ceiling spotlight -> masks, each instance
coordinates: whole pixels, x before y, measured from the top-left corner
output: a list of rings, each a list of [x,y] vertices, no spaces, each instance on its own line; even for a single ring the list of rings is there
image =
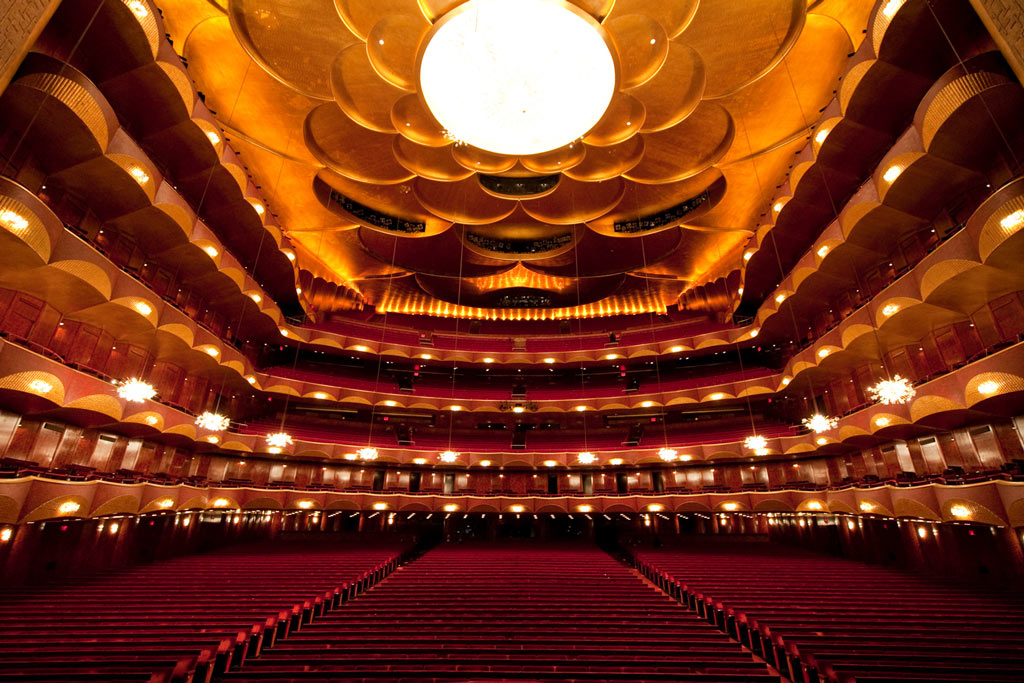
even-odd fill
[[[727,502],[722,505],[723,509],[727,511],[734,511],[738,509],[738,504],[733,502]]]
[[[220,439],[215,435],[209,435],[205,438],[208,443],[215,444],[219,443]],[[273,452],[275,450],[272,446],[269,450]],[[280,452],[279,448],[275,451]]]
[[[787,377],[784,377],[781,382],[782,386],[787,386],[791,383],[791,378]]]
[[[374,510],[380,511],[387,510],[388,506],[386,502],[377,502],[372,505]]]
[[[427,463],[428,462],[426,458],[420,457],[418,457],[413,459],[412,463],[419,465],[423,465]]]
[[[895,181],[899,176],[903,170],[900,166],[896,165],[891,165],[883,174],[883,178],[886,182],[891,183]]]
[[[482,359],[482,362],[486,364],[491,364],[495,362],[495,359],[491,357],[486,357]]]
[[[515,405],[517,406],[513,406],[512,411],[514,413],[519,414],[523,413],[525,409],[524,407],[520,405]]]
[[[253,293],[249,295],[252,300],[253,301],[258,304],[262,301],[262,297],[257,293]]]
[[[219,135],[215,132],[209,131],[205,134],[211,144],[216,145],[220,143],[221,139]]]
[[[621,458],[613,458],[608,461],[610,465],[616,466],[621,465],[623,464],[624,460]]]
[[[519,504],[515,505],[511,505],[509,509],[510,511],[511,512],[516,513],[520,513],[524,512],[525,509],[523,505],[517,505]]]
[[[79,502],[73,501],[65,501],[59,505],[58,510],[59,514],[72,514],[78,511],[81,506]]]
[[[971,512],[969,508],[964,505],[957,504],[950,507],[950,514],[954,517],[958,519],[966,519],[971,516]]]
[[[227,507],[230,503],[229,499],[223,498],[218,498],[213,501],[212,505],[215,507],[220,508]]]
[[[828,443],[828,439],[824,437],[818,437],[820,438],[816,439],[816,444],[820,446],[822,445],[826,445]]]
[[[553,460],[544,460],[543,465],[550,468],[551,467],[555,467],[558,465],[557,461]]]
[[[717,392],[710,394],[708,397],[709,399],[715,401],[723,399],[725,396],[725,394],[721,392]]]
[[[314,502],[310,500],[300,500],[297,504],[300,509],[306,510],[310,509],[314,506]]]
[[[654,404],[654,402],[650,400],[646,400],[642,402],[641,403],[641,407],[646,408],[652,407]]]
[[[53,385],[41,379],[36,379],[29,382],[28,388],[35,393],[42,394],[47,394],[53,389]]]
[[[749,261],[755,253],[754,250],[749,250],[744,253],[743,258],[744,261]]]
[[[451,450],[447,450],[439,453],[439,460],[444,463],[454,463],[457,459],[459,457],[459,453]]]
[[[821,503],[817,501],[812,501],[807,504],[807,508],[811,510],[820,511],[823,507]]]
[[[824,358],[828,356],[830,354],[830,350],[826,348],[823,348],[818,351],[817,356],[820,358]]]
[[[807,428],[816,433],[821,433],[835,429],[838,424],[838,419],[824,415],[820,413],[816,413],[810,417],[802,420],[802,424]]]
[[[419,355],[420,358],[424,360],[430,360],[432,359],[432,355],[428,353],[423,353]]]
[[[543,359],[543,362],[547,364],[553,364],[557,361],[556,360],[555,358],[548,357]]]
[[[874,423],[877,427],[882,428],[890,424],[890,420],[888,417],[880,416],[874,420]]]
[[[493,463],[489,460],[484,459],[486,460],[480,460],[478,463],[479,466],[484,467],[488,467]]]
[[[660,512],[664,509],[664,505],[657,503],[652,503],[646,506],[649,512]]]
[[[820,129],[815,136],[815,140],[819,145],[823,143],[830,133],[830,129]]]
[[[868,392],[873,401],[889,405],[906,403],[914,397],[916,392],[910,381],[896,374],[892,379],[882,380],[873,386],[868,388]]]
[[[203,247],[204,252],[207,253],[210,258],[215,258],[218,256],[219,252],[215,247],[211,245],[206,245],[208,246]]]
[[[282,432],[268,434],[266,437],[266,442],[269,446],[282,449],[292,444],[293,442],[292,438],[289,434]]]
[[[450,405],[449,410],[453,412],[457,412],[462,410],[462,406],[458,405]]]
[[[394,407],[397,405],[396,401],[392,400],[384,400],[384,405],[388,407]]]
[[[605,360],[614,360],[620,358],[620,355],[615,353],[609,353],[604,356]]]
[[[145,316],[150,315],[153,311],[151,306],[144,302],[138,302],[133,306],[139,313]]]
[[[773,205],[773,210],[777,213],[781,211],[781,209],[785,206],[784,202],[780,200]]]
[[[784,293],[779,293],[775,298],[776,303],[782,304],[781,303],[787,298]]]
[[[828,245],[823,245],[816,252],[819,258],[823,258],[829,253],[830,249]]]
[[[586,504],[582,504],[577,506],[576,510],[581,513],[590,513],[593,509],[591,505]]]
[[[140,184],[144,184],[150,180],[150,176],[140,167],[132,167],[129,171],[129,173],[136,182]]]
[[[890,317],[900,310],[900,305],[892,303],[894,304],[888,304],[882,308],[882,314],[886,317]]]
[[[860,503],[858,507],[863,512],[869,513],[875,509],[875,505],[865,501]]]
[[[999,385],[996,381],[989,380],[982,383],[978,385],[977,390],[980,394],[985,395],[989,395],[994,393],[999,390]]]
[[[117,392],[119,397],[130,402],[134,402],[141,403],[152,398],[156,395],[156,391],[153,386],[137,378],[131,378],[121,383],[118,387]]]
[[[249,384],[254,385],[257,381],[255,377],[253,376],[248,376],[247,375],[246,380]]]
[[[884,16],[888,19],[891,19],[905,3],[907,0],[889,0],[883,7],[881,11]]]
[[[583,412],[587,410],[587,406],[579,405],[581,406],[576,406],[575,409],[578,412]]]
[[[206,411],[196,417],[195,424],[201,428],[206,430],[219,432],[228,428],[230,422],[228,417],[214,412]]]
[[[368,346],[362,345],[357,345],[353,347],[355,351],[360,352],[368,352],[369,350]]]
[[[0,210],[0,224],[2,224],[8,229],[14,232],[19,232],[25,230],[29,225],[28,220],[18,213],[8,209]]]
[[[1024,209],[1018,209],[1000,220],[1000,226],[1006,230],[1012,230],[1024,226]]]
[[[313,395],[315,399],[323,400],[328,398],[329,395],[325,392],[315,392]]]
[[[458,510],[458,506],[455,504],[445,504],[442,509],[446,512],[454,512]]]
[[[684,347],[680,345],[676,345],[669,348],[669,352],[674,353],[678,353],[683,351]]]

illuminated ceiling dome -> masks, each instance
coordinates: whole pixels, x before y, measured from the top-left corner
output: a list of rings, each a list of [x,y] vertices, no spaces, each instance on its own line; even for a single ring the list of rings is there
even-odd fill
[[[162,6],[167,30],[189,64],[189,72],[265,194],[276,219],[299,250],[297,265],[318,278],[304,293],[324,313],[366,304],[382,310],[434,311],[458,300],[436,278],[492,278],[523,267],[541,278],[579,281],[560,290],[503,291],[463,312],[474,317],[496,317],[500,308],[561,311],[556,317],[571,317],[593,303],[599,311],[665,312],[687,290],[736,269],[762,212],[801,150],[860,40],[874,3],[868,1],[807,3],[801,0],[664,0],[236,0],[169,0]]]
[[[547,0],[471,0],[439,20],[425,41],[419,68],[419,88],[430,111],[456,142],[462,142],[493,153],[530,155],[549,151],[570,143],[586,134],[604,114],[615,88],[616,68],[603,30],[593,18],[571,5]]]

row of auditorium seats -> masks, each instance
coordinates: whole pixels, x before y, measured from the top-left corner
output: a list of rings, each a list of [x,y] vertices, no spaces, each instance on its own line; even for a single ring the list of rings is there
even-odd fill
[[[328,541],[303,537],[248,545],[115,571],[100,572],[75,583],[6,588],[0,594],[0,681],[148,681],[152,678],[168,681],[207,681],[285,637],[293,635],[383,579],[411,556],[411,543],[399,541]]]
[[[767,667],[715,629],[640,580],[635,573],[594,546],[516,542],[496,544],[450,544],[439,546],[405,567],[369,593],[228,673],[224,680],[237,683],[263,681],[329,681],[336,683],[391,681],[430,683],[437,681],[710,681],[779,682]]]
[[[769,543],[728,541],[704,542],[683,547],[627,550],[640,571],[663,590],[767,660],[796,682],[860,683],[958,681],[1024,681],[1024,663],[1018,655],[1024,648],[1024,636],[1018,627],[1024,615],[1024,596],[981,587],[932,582],[894,569],[815,554]]]

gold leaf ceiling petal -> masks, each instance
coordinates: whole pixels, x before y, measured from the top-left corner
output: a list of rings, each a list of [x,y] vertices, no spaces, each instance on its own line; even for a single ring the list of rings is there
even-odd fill
[[[428,147],[414,143],[401,136],[394,136],[394,155],[399,164],[421,177],[432,180],[445,181],[453,181],[462,180],[471,176],[474,172],[459,164],[453,157],[450,147]]]
[[[583,161],[586,152],[585,145],[577,141],[557,149],[540,154],[521,157],[520,162],[526,169],[538,173],[556,173],[566,169],[569,169]]]
[[[399,134],[415,143],[435,147],[450,146],[452,141],[445,137],[444,130],[425,106],[421,97],[416,92],[405,95],[396,101],[391,111],[391,118],[392,124]]]
[[[417,0],[333,0],[338,15],[351,32],[362,40],[366,41],[370,32],[380,19],[387,15],[423,16]]]
[[[620,69],[620,88],[631,88],[646,82],[658,72],[667,57],[669,46],[667,35],[661,25],[649,16],[640,14],[623,15],[605,22],[603,26],[607,30],[618,53]]]
[[[818,117],[818,112],[833,96],[833,91],[837,84],[835,76],[841,69],[851,48],[846,32],[838,22],[826,16],[808,15],[804,28],[796,42],[781,64],[762,78],[737,93],[715,101],[728,109],[733,116],[737,131],[735,144],[722,163],[766,150],[795,135],[803,133]],[[763,115],[765,102],[772,102],[773,115],[769,118]]]
[[[672,43],[669,48],[667,57],[662,67],[656,75],[645,83],[628,91],[644,104],[646,115],[642,129],[645,133],[666,129],[680,122],[697,107],[706,88],[706,76],[704,63],[700,55],[690,47],[681,43]]]
[[[416,60],[420,43],[430,27],[430,23],[421,15],[395,15],[382,18],[371,30],[367,38],[366,47],[369,60],[379,75],[398,87],[408,90],[417,90],[418,75],[416,71]]]
[[[642,135],[637,135],[619,144],[603,147],[587,146],[586,154],[582,162],[565,172],[566,176],[581,181],[596,182],[616,177],[628,171],[639,163],[642,158],[644,150],[644,139]]]
[[[670,39],[674,38],[684,31],[693,19],[702,0],[662,0],[656,3],[649,0],[616,0],[608,16],[608,21],[630,14],[646,14],[658,22],[664,29]]]
[[[730,114],[721,106],[711,102],[703,102],[691,115],[675,127],[655,133],[644,133],[646,146],[643,160],[623,176],[637,182],[646,183],[660,183],[671,182],[693,176],[714,164],[727,152],[732,142],[735,131]]]
[[[392,108],[398,100],[406,94],[404,90],[383,79],[374,69],[370,62],[365,45],[358,43],[343,50],[331,64],[331,85],[335,99],[343,111],[355,122],[373,131],[396,133],[391,116]]]
[[[191,76],[203,84],[207,105],[216,111],[222,124],[265,147],[316,163],[301,142],[301,128],[307,113],[318,102],[297,93],[255,65],[249,56],[234,39],[228,19],[222,16],[205,20],[195,27],[184,42],[183,54],[189,62]]]
[[[612,98],[602,118],[589,133],[585,135],[583,139],[588,145],[603,146],[618,144],[637,134],[640,130],[646,114],[644,106],[638,99],[626,93],[618,92]]]
[[[522,210],[535,219],[546,223],[567,225],[591,220],[606,213],[620,202],[626,184],[620,177],[600,182],[582,182],[563,177],[554,191],[542,197],[522,202]]]
[[[421,203],[434,214],[446,220],[476,225],[495,222],[510,215],[516,206],[516,202],[496,197],[484,191],[475,177],[456,182],[441,182],[417,178],[413,185],[414,192]]]
[[[614,222],[642,218],[670,208],[699,194],[716,183],[723,177],[721,171],[715,168],[711,168],[692,177],[671,183],[653,185],[627,181],[618,204],[599,218],[587,221],[587,225],[600,233],[611,236],[623,236],[614,232],[613,226]],[[673,225],[681,221],[665,225]]]
[[[508,171],[517,165],[517,157],[498,154],[490,152],[468,145],[460,145],[452,147],[452,155],[455,160],[466,168],[484,173],[496,174]]]
[[[706,66],[708,87],[704,97],[720,97],[733,93],[765,73],[778,63],[795,41],[802,28],[806,11],[806,0],[766,0],[757,3],[737,2],[733,0],[701,0],[698,12],[689,26],[680,36],[680,40],[695,48],[701,55]]]
[[[429,21],[434,22],[439,18],[455,7],[466,1],[464,0],[418,0],[418,4],[422,13]]]
[[[330,72],[327,66],[341,50],[360,41],[344,25],[333,9],[331,0],[276,0],[271,3],[260,0],[231,0],[228,6],[228,14],[235,36],[252,58],[271,75],[304,95],[320,99],[331,99]],[[317,21],[309,21],[311,16],[317,17]]]
[[[410,183],[387,185],[360,182],[346,177],[327,169],[322,169],[317,173],[317,178],[345,196],[367,206],[376,207],[386,207],[391,214],[407,219],[428,222],[439,222],[417,199]]]
[[[304,122],[304,139],[310,151],[319,161],[338,173],[355,180],[370,183],[393,184],[409,180],[415,175],[398,164],[394,157],[392,145],[394,136],[368,130],[353,122],[334,102],[322,104],[311,111]]]

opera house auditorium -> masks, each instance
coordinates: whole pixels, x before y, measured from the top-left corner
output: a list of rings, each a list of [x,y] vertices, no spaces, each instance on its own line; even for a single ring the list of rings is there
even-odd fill
[[[259,683],[503,683],[912,683],[1024,681],[1024,4],[1017,0],[5,0],[0,13],[0,682]]]

